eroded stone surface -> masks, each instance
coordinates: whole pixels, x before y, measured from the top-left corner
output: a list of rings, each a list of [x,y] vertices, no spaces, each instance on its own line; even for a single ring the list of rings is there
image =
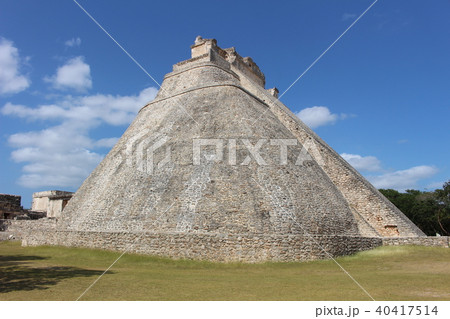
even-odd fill
[[[346,162],[280,102],[276,98],[276,90],[264,90],[265,77],[251,58],[242,58],[234,48],[222,50],[214,40],[197,38],[192,48],[192,58],[174,65],[172,73],[167,74],[155,100],[142,108],[137,117],[111,151],[86,180],[70,201],[54,230],[46,233],[36,230],[24,238],[27,245],[58,244],[121,250],[133,242],[133,251],[159,255],[224,261],[305,260],[347,254],[382,244],[382,237],[420,237],[424,234]],[[201,158],[195,163],[194,140],[220,141],[220,152],[212,145],[202,145]],[[286,161],[281,161],[280,146],[272,140],[290,140]],[[298,161],[306,145],[308,159]],[[261,158],[255,156],[256,148]]]

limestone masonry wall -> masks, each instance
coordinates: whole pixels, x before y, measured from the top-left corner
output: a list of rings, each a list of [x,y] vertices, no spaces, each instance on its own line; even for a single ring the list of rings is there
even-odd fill
[[[136,118],[114,147],[80,187],[57,221],[50,219],[9,223],[7,231],[23,239],[23,245],[55,245],[97,248],[161,256],[226,262],[303,261],[350,254],[384,245],[410,244],[448,247],[448,237],[428,238],[352,167],[276,98],[277,90],[265,90],[265,76],[251,58],[243,58],[232,48],[222,50],[214,40],[198,37],[192,48],[192,59],[175,64],[172,72],[166,75],[155,100],[143,107]],[[290,146],[287,163],[280,165],[280,149],[267,142],[259,148],[268,164],[260,165],[253,161],[243,164],[250,155],[243,142],[251,139],[266,140],[288,139],[296,142]],[[194,163],[192,142],[200,139],[227,141],[227,147],[222,148],[223,160]],[[303,145],[312,157],[303,164],[295,164],[295,155],[303,151]],[[170,149],[170,161],[163,163],[164,149]],[[165,146],[156,151],[152,147],[162,141]]]
[[[0,194],[0,219],[7,219],[13,216],[15,213],[19,213],[23,211],[23,209],[21,205],[21,196],[5,194]]]
[[[47,214],[45,216],[55,218],[60,217],[63,210],[66,205],[73,195],[73,193],[64,191],[54,190],[46,191],[33,193],[32,211],[39,212],[43,212]]]
[[[55,229],[57,225],[57,220],[53,219],[42,218],[37,220],[2,220],[0,225],[3,232],[8,235],[12,235],[14,239],[22,239],[35,230],[51,231]]]
[[[3,207],[4,204],[5,206],[8,205],[15,208],[20,208],[21,206],[21,196],[15,195],[4,194],[0,194],[0,203]]]
[[[275,235],[271,236],[257,235],[227,235],[199,233],[176,233],[102,232],[59,231],[36,230],[31,232],[23,242],[23,246],[50,245],[59,245],[63,246],[96,248],[101,247],[108,250],[123,251],[127,250],[132,253],[147,254],[167,257],[229,262],[243,261],[248,262],[280,261],[303,261],[328,258],[330,256],[320,248],[317,242],[332,256],[348,255],[358,251],[371,249],[383,244],[380,238],[371,238],[344,236],[319,236],[307,237],[291,235]]]
[[[252,85],[251,80],[246,79],[244,75],[233,69],[239,75],[242,85],[253,94],[263,101],[269,108],[271,113],[275,114],[278,118],[292,133],[303,145],[313,146],[308,151],[311,155],[323,169],[348,202],[355,215],[355,219],[359,221],[360,232],[364,236],[379,236],[386,237],[409,236],[425,236],[425,234],[416,226],[399,210],[374,187],[308,127],[303,123],[283,104],[269,93],[256,85]]]
[[[412,245],[425,246],[434,246],[445,247],[450,248],[450,237],[446,236],[437,237],[433,236],[427,237],[407,237],[387,238],[383,238],[383,245],[386,246]]]

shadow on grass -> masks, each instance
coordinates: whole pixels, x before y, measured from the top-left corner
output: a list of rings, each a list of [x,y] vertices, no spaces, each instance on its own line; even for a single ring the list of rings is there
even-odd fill
[[[50,286],[55,285],[59,282],[65,279],[77,277],[81,277],[100,276],[104,271],[92,270],[73,267],[58,266],[44,267],[37,267],[34,265],[27,265],[31,262],[47,259],[46,257],[21,255],[13,255],[11,256],[0,256],[0,294],[15,291],[24,291],[48,289]],[[107,272],[110,274],[114,272]]]

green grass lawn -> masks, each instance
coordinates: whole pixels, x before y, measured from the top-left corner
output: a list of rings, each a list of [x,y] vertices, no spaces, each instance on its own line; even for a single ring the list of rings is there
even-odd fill
[[[302,263],[265,263],[261,264],[217,263],[169,259],[129,254],[124,256],[83,296],[82,300],[368,300],[368,296],[331,260]],[[76,300],[121,253],[87,249],[55,247],[21,247],[19,242],[0,242],[0,300]],[[400,247],[382,247],[336,260],[377,300],[450,300],[450,248],[404,246]]]

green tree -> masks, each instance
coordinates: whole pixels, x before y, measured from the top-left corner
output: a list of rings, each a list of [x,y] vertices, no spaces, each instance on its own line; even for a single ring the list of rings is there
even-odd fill
[[[380,189],[380,192],[392,202],[396,206],[427,235],[434,235],[438,234],[443,235],[450,235],[450,180],[444,184],[442,189],[438,189],[432,192],[424,192],[417,190],[408,190],[404,193],[402,193],[392,189]]]
[[[435,192],[438,203],[437,221],[444,234],[450,235],[450,180],[443,185],[443,189],[437,189]]]

